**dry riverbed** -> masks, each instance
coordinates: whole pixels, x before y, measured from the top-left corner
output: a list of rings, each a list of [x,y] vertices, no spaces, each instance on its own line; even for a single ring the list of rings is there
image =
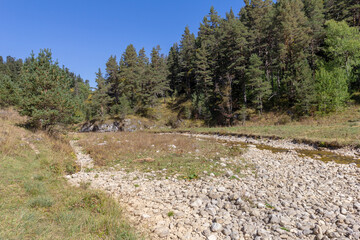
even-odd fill
[[[223,154],[217,158],[210,155],[201,155],[201,145],[197,145],[200,152],[198,158],[204,157],[206,161],[201,164],[214,166],[207,168],[199,178],[181,178],[175,174],[163,174],[168,170],[149,168],[156,166],[156,162],[145,162],[146,168],[134,168],[129,172],[129,161],[121,162],[106,167],[91,169],[82,169],[82,171],[67,177],[70,183],[79,186],[89,186],[96,189],[101,189],[115,197],[124,208],[130,220],[151,239],[350,239],[360,239],[360,169],[354,164],[339,164],[332,162],[325,163],[295,150],[310,147],[305,145],[289,145],[285,142],[274,142],[272,146],[288,150],[277,151],[256,146],[257,142],[249,142],[242,145],[243,150],[229,155],[223,148],[215,149]],[[90,156],[85,153],[75,140],[72,144],[77,154],[79,162],[84,166],[93,166],[89,162]],[[183,136],[201,142],[205,136]],[[217,139],[217,140],[234,142],[235,139]],[[97,147],[107,145],[101,140]],[[227,147],[223,142],[213,143]],[[201,165],[195,165],[198,171]],[[217,174],[212,173],[212,168]],[[350,156],[356,157],[356,153]]]

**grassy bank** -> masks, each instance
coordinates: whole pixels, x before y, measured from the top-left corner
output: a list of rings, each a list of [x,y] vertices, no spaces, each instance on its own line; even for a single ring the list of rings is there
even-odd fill
[[[51,138],[42,133],[32,133],[15,125],[23,120],[15,112],[0,110],[0,223],[0,239],[136,239],[134,232],[122,217],[122,213],[115,201],[101,193],[85,189],[70,187],[66,182],[63,175],[75,172],[78,168],[74,163],[74,155],[67,141]]]
[[[304,118],[293,122],[288,116],[284,115],[265,114],[261,117],[254,118],[252,121],[247,121],[244,126],[240,125],[231,127],[217,127],[209,128],[205,127],[195,128],[181,128],[173,130],[175,131],[189,131],[195,133],[230,133],[257,136],[276,137],[288,139],[308,140],[314,142],[338,144],[339,146],[345,145],[360,146],[360,107],[354,106],[345,110],[345,111],[325,116],[313,117]]]

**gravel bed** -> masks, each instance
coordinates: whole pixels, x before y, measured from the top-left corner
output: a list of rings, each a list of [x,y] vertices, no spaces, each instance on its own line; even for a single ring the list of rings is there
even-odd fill
[[[276,153],[266,150],[262,150],[250,145],[242,156],[234,159],[221,158],[225,161],[238,161],[239,165],[245,162],[254,167],[244,170],[240,176],[234,176],[230,171],[222,177],[212,177],[210,172],[208,177],[192,181],[180,180],[175,178],[163,179],[156,179],[156,173],[127,172],[112,168],[107,171],[87,172],[80,172],[70,176],[66,176],[71,184],[79,186],[81,182],[88,182],[92,188],[106,191],[119,201],[121,205],[125,207],[128,218],[152,239],[278,239],[360,239],[360,169],[354,164],[343,165],[330,162],[326,163],[306,157],[302,157],[292,150]]]

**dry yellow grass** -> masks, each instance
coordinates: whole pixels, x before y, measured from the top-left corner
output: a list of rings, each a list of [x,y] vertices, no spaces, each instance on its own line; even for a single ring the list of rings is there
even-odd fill
[[[132,133],[120,132],[118,133],[96,133],[76,134],[79,139],[79,143],[84,147],[85,151],[91,155],[97,166],[113,166],[118,165],[128,170],[153,171],[159,171],[166,169],[166,175],[178,175],[182,177],[201,176],[204,171],[218,175],[222,174],[225,168],[219,164],[220,157],[228,157],[241,156],[242,146],[228,143],[219,143],[214,140],[201,140],[179,135],[162,135],[145,132],[138,132]],[[235,170],[239,173],[240,169],[234,165],[230,165],[226,167]],[[151,161],[146,161],[143,159],[151,159]]]
[[[290,117],[286,115],[276,115],[272,113],[267,113],[260,117],[254,117],[251,121],[247,121],[244,127],[241,125],[229,127],[215,127],[209,128],[205,127],[193,128],[183,128],[175,129],[175,131],[189,131],[197,133],[224,133],[239,134],[261,136],[274,136],[288,139],[305,140],[314,142],[318,142],[322,145],[339,146],[345,145],[360,146],[360,106],[352,106],[343,111],[324,116],[310,117],[305,117],[296,121],[291,121]]]
[[[13,109],[0,110],[0,217],[0,239],[107,239],[137,239],[134,233],[122,216],[121,210],[115,202],[104,194],[86,189],[71,188],[64,179],[63,174],[75,172],[76,168],[74,155],[68,142],[66,136],[50,137],[44,132],[31,132],[16,125],[22,123],[26,120],[17,114]]]

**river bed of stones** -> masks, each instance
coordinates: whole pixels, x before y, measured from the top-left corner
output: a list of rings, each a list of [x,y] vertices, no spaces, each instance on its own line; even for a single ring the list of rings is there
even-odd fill
[[[332,162],[326,163],[306,157],[300,155],[290,147],[287,152],[276,152],[259,149],[254,145],[248,145],[241,156],[230,159],[224,156],[220,160],[226,167],[226,162],[236,162],[240,165],[253,166],[249,168],[244,168],[240,176],[234,177],[230,170],[224,176],[216,177],[209,172],[209,176],[194,180],[181,180],[174,177],[167,178],[163,177],[157,179],[157,173],[127,172],[120,167],[98,170],[94,170],[90,172],[82,171],[66,177],[71,184],[78,186],[82,183],[89,183],[91,188],[105,191],[119,201],[120,205],[124,207],[126,216],[137,228],[141,232],[150,239],[207,239],[211,240],[222,239],[236,240],[243,239],[360,239],[360,169],[354,164],[339,164]],[[89,156],[81,152],[82,148],[72,141],[79,163],[89,163]]]

